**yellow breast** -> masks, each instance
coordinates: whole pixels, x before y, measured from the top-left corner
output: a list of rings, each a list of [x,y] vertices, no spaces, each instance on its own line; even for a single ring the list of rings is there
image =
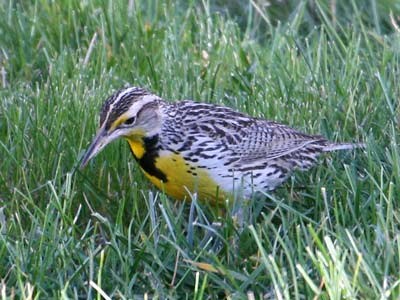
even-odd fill
[[[146,177],[158,188],[163,191],[168,195],[178,200],[191,200],[191,194],[197,193],[199,201],[200,200],[214,203],[225,200],[227,196],[210,176],[207,170],[199,168],[191,162],[186,160],[180,155],[165,150],[163,151],[159,151],[158,156],[154,160],[154,165],[156,169],[163,173],[166,177],[165,181],[151,174],[141,166],[142,169]],[[141,141],[128,140],[131,150],[139,162],[144,156],[146,149]]]

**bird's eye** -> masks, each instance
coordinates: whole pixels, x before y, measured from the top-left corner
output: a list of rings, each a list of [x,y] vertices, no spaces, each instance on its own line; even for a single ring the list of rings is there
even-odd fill
[[[124,122],[124,125],[131,125],[135,122],[136,118],[134,117],[132,117],[128,119]]]

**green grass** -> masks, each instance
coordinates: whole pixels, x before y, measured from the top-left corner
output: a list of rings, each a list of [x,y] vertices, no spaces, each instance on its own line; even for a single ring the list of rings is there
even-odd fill
[[[150,1],[134,6],[129,5],[140,1],[10,1],[0,3],[0,67],[2,71],[0,97],[0,292],[2,299],[95,298],[156,298],[213,299],[219,297],[234,299],[377,299],[400,299],[400,108],[400,32],[399,1],[283,1],[266,8],[261,1]],[[336,153],[321,159],[321,165],[306,173],[298,173],[276,192],[252,203],[246,214],[245,229],[237,232],[230,208],[221,227],[212,226],[215,219],[210,208],[197,202],[177,203],[154,190],[136,167],[124,140],[109,146],[83,171],[76,170],[79,160],[96,131],[99,107],[108,95],[127,83],[145,87],[167,99],[189,98],[227,105],[249,114],[282,122],[311,133],[320,133],[335,141],[365,141],[366,150]],[[212,231],[219,238],[209,240]]]

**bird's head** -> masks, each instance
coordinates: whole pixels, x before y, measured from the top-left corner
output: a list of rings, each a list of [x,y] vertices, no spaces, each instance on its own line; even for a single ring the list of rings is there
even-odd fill
[[[97,133],[88,149],[84,155],[80,166],[82,168],[107,145],[119,137],[123,137],[137,140],[142,138],[154,136],[160,130],[162,119],[160,111],[160,106],[162,99],[141,88],[134,87],[130,87],[118,91],[109,97],[103,105],[100,116],[100,125]]]

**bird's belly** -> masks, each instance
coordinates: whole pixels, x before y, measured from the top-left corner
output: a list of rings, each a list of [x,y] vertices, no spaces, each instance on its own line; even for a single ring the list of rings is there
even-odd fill
[[[215,203],[224,200],[230,195],[221,188],[206,169],[200,168],[189,161],[185,160],[181,155],[165,151],[164,154],[162,150],[160,154],[155,160],[155,167],[166,175],[167,179],[165,182],[147,172],[142,168],[143,171],[147,178],[158,188],[175,199],[192,201],[191,200],[194,194],[197,194],[199,200]]]

